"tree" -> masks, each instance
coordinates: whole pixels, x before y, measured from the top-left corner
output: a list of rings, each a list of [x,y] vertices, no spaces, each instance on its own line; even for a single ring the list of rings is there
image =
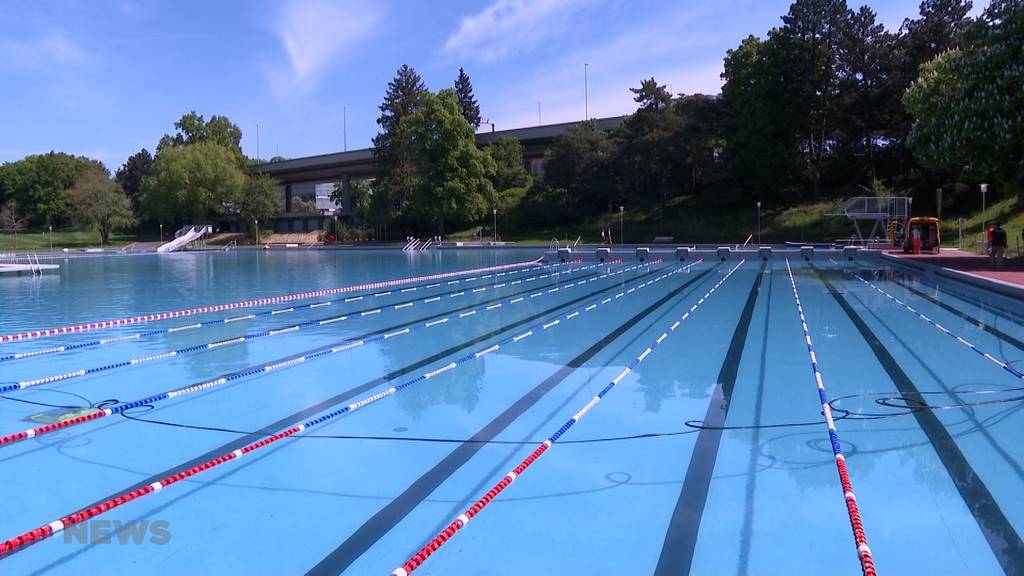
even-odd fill
[[[595,210],[608,205],[613,193],[611,176],[614,148],[607,134],[598,129],[594,121],[587,120],[569,129],[567,133],[556,137],[552,146],[546,153],[544,183],[550,187],[563,213],[572,214],[576,216],[592,214]]]
[[[667,109],[671,103],[672,95],[664,85],[659,85],[652,76],[651,78],[642,80],[640,88],[632,88],[628,89],[634,94],[634,100],[638,105],[639,110],[648,111],[658,111]]]
[[[676,147],[679,157],[673,162],[680,163],[674,169],[680,172],[677,177],[684,190],[688,189],[691,194],[706,194],[714,190],[721,194],[726,187],[721,184],[730,178],[722,155],[726,147],[724,131],[725,110],[721,98],[699,94],[681,96],[673,105],[673,114],[678,117],[679,124]]]
[[[191,110],[175,123],[176,133],[172,135],[165,134],[161,139],[157,148],[158,155],[164,149],[170,147],[179,147],[199,143],[207,142],[223,146],[231,152],[239,166],[245,166],[245,159],[240,146],[242,135],[242,130],[225,116],[213,115],[209,121],[205,121],[203,116]]]
[[[374,204],[371,214],[376,223],[386,223],[402,212],[410,193],[416,187],[416,177],[409,151],[409,139],[401,128],[402,120],[419,110],[426,89],[420,77],[411,67],[403,64],[398,70],[395,77],[389,84],[383,101],[379,108],[381,113],[377,121],[381,131],[373,138],[374,154],[378,170],[378,177],[375,185]]]
[[[85,169],[91,166],[102,167],[102,164],[84,157],[75,157],[64,153],[51,152],[41,155],[30,155],[19,161],[4,164],[0,169],[0,189],[4,190],[7,197],[16,199],[21,207],[28,212],[37,223],[51,225],[55,224],[66,215],[68,203],[67,191]]]
[[[473,93],[473,89],[469,78],[462,67],[460,67],[458,76],[455,82],[454,87],[460,108],[463,116],[474,129],[478,128],[481,122],[480,109]]]
[[[507,136],[501,138],[495,143],[487,145],[484,150],[494,163],[495,169],[491,176],[492,185],[495,191],[496,201],[494,207],[504,212],[511,211],[532,184],[532,180],[524,164],[523,155],[524,149],[522,143],[515,139]]]
[[[1024,119],[1019,111],[1024,110],[1024,66],[1021,55],[1024,51],[1024,5],[1014,0],[994,0],[976,23],[965,32],[961,48],[946,52],[922,67],[920,76],[902,99],[914,121],[908,140],[920,162],[929,168],[963,170],[967,180],[978,182],[992,179],[1000,183],[1003,190],[1016,190],[1024,206],[1024,163]]]
[[[424,218],[436,220],[438,233],[444,235],[446,222],[469,223],[482,217],[495,203],[494,189],[489,177],[495,171],[494,160],[475,145],[474,128],[464,119],[454,90],[446,89],[435,95],[428,92],[422,95],[422,107],[401,121],[410,138],[410,155],[415,163],[417,177],[412,206],[414,213]]]
[[[347,207],[357,219],[362,220],[367,219],[369,206],[372,197],[371,180],[362,179],[360,180],[350,180],[349,185],[349,206]],[[344,201],[344,197],[343,182],[337,182],[331,193],[330,198],[336,206],[343,207]]]
[[[133,210],[138,211],[141,186],[143,178],[151,172],[154,157],[144,148],[129,157],[125,163],[115,174],[115,179],[132,202]]]
[[[0,209],[0,227],[7,232],[13,234],[14,238],[14,249],[17,249],[17,233],[27,228],[28,221],[19,215],[17,200],[9,199]]]
[[[119,184],[111,180],[106,170],[98,167],[91,167],[82,173],[76,181],[69,195],[73,221],[78,225],[94,227],[100,235],[101,245],[109,244],[109,237],[112,230],[134,226],[137,222],[132,211],[130,200]]]
[[[251,223],[257,220],[265,222],[282,209],[282,200],[278,190],[278,184],[271,176],[264,174],[255,174],[247,178],[245,186],[233,203],[238,212],[239,216],[244,223]]]
[[[231,151],[221,145],[210,142],[200,142],[179,147],[165,147],[158,153],[150,174],[143,178],[141,190],[141,204],[143,212],[151,219],[178,224],[195,224],[204,223],[211,213],[224,213],[225,204],[234,202],[246,185],[246,178]]]

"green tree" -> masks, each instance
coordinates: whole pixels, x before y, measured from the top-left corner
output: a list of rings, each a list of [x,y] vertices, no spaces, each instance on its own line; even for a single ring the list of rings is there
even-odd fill
[[[69,194],[70,204],[75,224],[82,226],[94,227],[100,235],[101,246],[108,244],[111,231],[134,226],[137,222],[128,197],[117,182],[111,180],[106,170],[92,165],[79,176]]]
[[[671,103],[672,98],[671,94],[664,85],[659,85],[653,77],[642,80],[640,87],[628,89],[634,94],[634,100],[638,105],[638,110],[649,111],[659,111],[667,109]]]
[[[6,201],[0,208],[0,229],[13,234],[13,247],[17,250],[17,236],[19,232],[25,230],[28,224],[27,219],[21,216],[17,201],[13,198]]]
[[[648,206],[660,203],[666,205],[670,196],[677,192],[680,169],[678,149],[678,137],[681,126],[678,116],[670,109],[671,95],[666,88],[651,78],[642,81],[640,88],[630,88],[639,107],[635,113],[624,120],[616,135],[617,150],[615,166],[624,195],[639,204]],[[602,198],[608,209],[613,209],[610,203],[614,198],[606,197]]]
[[[154,220],[179,224],[192,223],[197,224],[204,223],[211,213],[219,214],[224,212],[226,203],[234,203],[246,185],[246,177],[238,164],[237,159],[229,149],[211,142],[200,142],[179,147],[165,147],[158,153],[150,174],[143,178],[141,190],[141,206],[144,214]]]
[[[144,148],[138,152],[129,157],[125,163],[115,174],[115,179],[132,202],[133,210],[138,211],[139,207],[139,201],[142,179],[152,170],[153,159],[152,155]]]
[[[455,82],[454,87],[461,111],[463,116],[474,129],[478,128],[481,122],[480,109],[473,93],[473,89],[469,77],[465,72],[463,68],[460,67],[458,76]]]
[[[699,194],[708,199],[712,192],[720,194],[727,189],[725,184],[730,177],[723,156],[726,145],[724,130],[725,110],[720,97],[698,94],[679,97],[673,105],[673,112],[678,118],[679,126],[676,146],[679,156],[672,162],[680,164],[673,169],[679,171],[678,178],[680,186],[691,194]]]
[[[1001,184],[1003,190],[1015,190],[1024,206],[1024,119],[1021,115],[1024,104],[1024,5],[1015,0],[994,0],[975,23],[965,32],[961,48],[944,53],[923,67],[920,75],[902,99],[913,118],[909,141],[914,153],[925,166],[936,169],[964,170],[964,177],[973,182],[993,180]]]
[[[194,110],[182,116],[174,125],[177,131],[172,135],[165,134],[161,139],[157,147],[158,156],[162,150],[169,147],[179,147],[199,143],[207,142],[219,145],[229,150],[240,166],[245,166],[245,158],[241,150],[242,130],[225,116],[213,115],[208,122]]]
[[[612,163],[615,151],[608,134],[598,129],[594,121],[587,120],[569,129],[566,134],[556,137],[551,148],[546,151],[544,182],[549,188],[562,214],[572,214],[578,217],[593,214],[603,206],[607,206],[614,193],[612,182]]]
[[[257,174],[247,177],[245,186],[236,198],[233,203],[238,212],[239,216],[244,223],[251,223],[257,220],[267,222],[271,217],[282,209],[282,199],[278,189],[278,182],[266,174]]]
[[[401,121],[410,138],[410,155],[415,163],[417,178],[412,207],[416,216],[436,220],[438,233],[444,235],[446,223],[465,224],[481,218],[495,203],[494,189],[489,177],[495,171],[494,160],[475,145],[474,129],[463,117],[454,89],[446,89],[435,95],[428,93],[423,94],[421,108]]]
[[[402,213],[410,193],[416,186],[416,174],[409,150],[410,144],[408,136],[402,129],[402,120],[415,112],[420,108],[426,89],[419,75],[411,67],[403,64],[398,70],[395,77],[389,84],[383,101],[379,108],[381,113],[377,121],[381,131],[373,138],[374,153],[378,171],[371,215],[376,224],[384,224]]]
[[[487,145],[483,150],[494,162],[495,169],[491,176],[491,180],[496,196],[495,208],[504,212],[512,210],[532,184],[532,179],[525,167],[523,157],[524,148],[521,142],[511,137],[502,137],[495,143]]]
[[[84,157],[75,157],[64,153],[51,152],[41,155],[30,155],[21,160],[4,164],[0,169],[0,189],[5,190],[5,196],[16,199],[21,207],[28,213],[37,224],[54,225],[67,215],[68,203],[68,191],[82,172],[91,166],[98,166],[102,168],[102,164]]]

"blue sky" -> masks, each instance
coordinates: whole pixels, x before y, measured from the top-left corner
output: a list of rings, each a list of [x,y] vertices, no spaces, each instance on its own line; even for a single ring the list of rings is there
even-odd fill
[[[584,63],[588,63],[590,115],[599,117],[632,112],[634,108],[628,88],[653,75],[676,92],[718,93],[723,54],[748,34],[764,35],[788,8],[789,0],[443,0],[432,2],[386,0],[224,1],[52,1],[0,2],[0,162],[52,149],[101,159],[113,170],[138,148],[153,149],[159,139],[185,111],[226,115],[243,129],[243,151],[256,155],[256,125],[260,125],[260,155],[293,157],[338,151],[343,145],[343,107],[347,107],[347,148],[368,147],[385,86],[401,63],[413,65],[433,91],[451,85],[461,65],[469,72],[484,117],[491,119],[499,130],[537,124],[539,101],[543,123],[577,120],[584,116]],[[891,30],[917,13],[918,0],[872,0],[868,3]]]

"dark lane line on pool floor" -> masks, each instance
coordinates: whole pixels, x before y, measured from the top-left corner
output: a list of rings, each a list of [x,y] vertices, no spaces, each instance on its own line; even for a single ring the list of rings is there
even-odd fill
[[[983,481],[964,456],[956,442],[932,410],[914,410],[912,414],[926,435],[961,496],[967,508],[973,516],[999,564],[1009,576],[1024,575],[1024,543]],[[928,405],[924,397],[878,337],[844,297],[820,270],[814,270],[815,275],[842,309],[888,375],[900,394],[924,406]]]
[[[767,263],[763,262],[757,273],[739,318],[718,376],[714,390],[689,460],[680,493],[670,518],[655,572],[655,576],[663,576],[671,574],[689,574],[692,563],[702,518],[723,432],[720,428],[725,424],[737,378],[739,367]]]
[[[508,427],[521,415],[539,401],[586,362],[617,339],[627,331],[690,286],[701,280],[720,266],[716,265],[684,283],[633,316],[568,362],[553,374],[530,390],[498,416],[482,427],[467,441],[462,443],[437,464],[411,483],[409,487],[365,522],[338,546],[307,572],[308,576],[335,576],[341,573],[411,512],[446,480],[474,456],[486,443]]]
[[[627,281],[614,284],[509,324],[437,353],[429,357],[352,388],[265,426],[253,433],[247,434],[211,450],[186,462],[154,474],[124,490],[120,490],[111,495],[99,499],[84,508],[90,508],[117,497],[127,491],[139,490],[171,475],[178,474],[226,453],[238,449],[277,431],[325,411],[360,394],[410,372],[422,368],[501,334],[605,292],[623,288],[627,285],[654,275],[670,266],[654,269]],[[148,511],[147,515],[163,509],[188,496],[216,483],[201,483],[191,492],[178,495]],[[218,478],[226,478],[273,453],[272,448],[270,452],[246,458],[241,464],[226,471]],[[95,545],[91,544],[54,562],[49,567],[56,567]],[[707,274],[711,270],[705,270],[701,275]]]

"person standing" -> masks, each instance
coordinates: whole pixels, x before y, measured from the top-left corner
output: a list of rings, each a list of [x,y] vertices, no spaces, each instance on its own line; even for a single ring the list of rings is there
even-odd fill
[[[605,229],[602,229],[601,232],[601,243],[602,245],[606,244],[606,236]]]
[[[922,245],[922,240],[921,231],[919,226],[914,226],[911,230],[911,239],[913,251],[914,254],[920,254],[920,250]]]
[[[1005,252],[1008,245],[1008,240],[1006,232],[1001,226],[1000,222],[997,220],[991,234],[991,260],[996,267],[1001,267]]]

